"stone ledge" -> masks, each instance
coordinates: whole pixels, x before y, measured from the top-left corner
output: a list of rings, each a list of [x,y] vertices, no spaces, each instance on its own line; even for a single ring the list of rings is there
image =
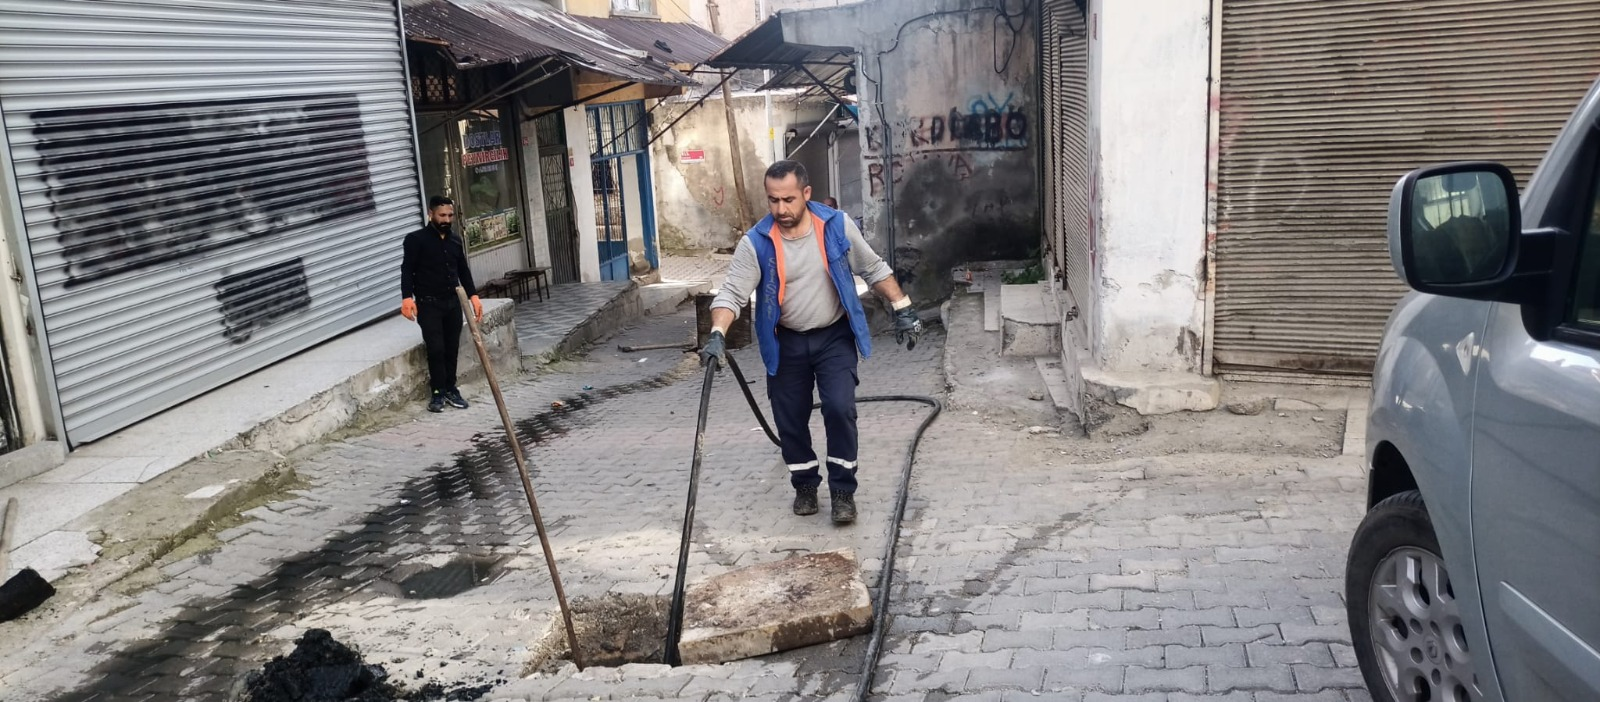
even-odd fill
[[[1221,385],[1216,379],[1193,374],[1174,372],[1159,372],[1137,373],[1107,371],[1094,366],[1081,367],[1086,395],[1097,400],[1131,409],[1143,417],[1180,412],[1200,412],[1214,410],[1220,405]]]

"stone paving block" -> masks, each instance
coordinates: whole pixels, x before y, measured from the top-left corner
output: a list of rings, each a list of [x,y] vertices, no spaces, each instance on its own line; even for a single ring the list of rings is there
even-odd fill
[[[1293,675],[1300,691],[1315,692],[1331,688],[1339,689],[1348,688],[1365,688],[1364,680],[1358,668],[1338,668],[1320,667],[1296,663],[1293,667]]]
[[[1333,656],[1336,665],[1342,667],[1357,667],[1359,664],[1356,655],[1352,646],[1345,644],[1328,644],[1330,651]]]
[[[1214,665],[1240,667],[1245,667],[1248,663],[1244,645],[1238,644],[1228,644],[1222,646],[1206,647],[1166,646],[1165,651],[1165,662],[1167,666],[1180,667]]]
[[[1349,702],[1349,698],[1337,690],[1326,690],[1321,692],[1311,693],[1298,692],[1288,693],[1263,691],[1255,694],[1256,702]]]
[[[1089,692],[1084,698],[1084,702],[1167,702],[1168,698],[1166,694],[1157,692],[1152,692],[1128,694],[1116,694],[1101,692]]]
[[[1110,610],[1122,610],[1125,594],[1132,594],[1119,590],[1106,590],[1092,593],[1076,592],[1063,592],[1055,594],[1054,611],[1059,612],[1065,612],[1089,609]]]
[[[1197,666],[1185,668],[1150,668],[1130,666],[1126,672],[1125,691],[1135,693],[1154,691],[1167,692],[1177,691],[1196,692],[1204,692],[1206,688],[1206,668]]]
[[[1092,668],[1083,668],[1068,666],[1048,667],[1041,689],[1053,695],[1053,691],[1102,691],[1110,693],[1121,693],[1126,670],[1121,666],[1108,666]]]
[[[1152,572],[1146,572],[1129,575],[1090,575],[1089,582],[1090,591],[1095,592],[1109,590],[1142,590],[1153,591],[1157,589],[1157,575]]]
[[[1164,664],[1164,650],[1158,646],[1149,648],[1123,650],[1099,648],[1068,649],[1059,653],[1059,663],[1085,667],[1106,666],[1142,666],[1154,668]]]
[[[1115,629],[1081,630],[1054,629],[1053,649],[1058,650],[1069,650],[1079,648],[1104,648],[1121,650],[1129,646],[1129,637],[1132,632],[1119,628]]]
[[[1247,627],[1288,624],[1311,625],[1316,624],[1310,608],[1303,606],[1282,608],[1234,607],[1234,613],[1239,626]]]
[[[1160,624],[1162,628],[1174,629],[1189,626],[1205,626],[1226,627],[1233,626],[1235,622],[1233,612],[1226,608],[1214,608],[1201,610],[1186,610],[1178,609],[1156,610],[1160,615]]]
[[[1237,690],[1250,691],[1270,691],[1291,692],[1296,689],[1293,673],[1289,668],[1282,667],[1268,668],[1243,668],[1224,666],[1210,666],[1208,670],[1208,689],[1213,692],[1228,692]]]
[[[1137,609],[1149,607],[1165,609],[1195,609],[1195,593],[1187,591],[1165,592],[1153,592],[1130,590],[1121,592],[1123,605],[1126,609]]]
[[[1047,613],[1029,613],[1022,617],[1021,625],[1023,630],[1044,629],[1088,629],[1088,610],[1081,609],[1075,611]]]
[[[1284,624],[1279,627],[1285,642],[1291,644],[1313,643],[1350,644],[1350,636],[1348,627],[1344,625],[1318,625]]]
[[[1328,644],[1314,643],[1299,645],[1270,645],[1253,643],[1246,646],[1250,666],[1259,667],[1272,667],[1302,664],[1325,667],[1335,667],[1335,661]]]
[[[1206,645],[1219,645],[1231,643],[1283,643],[1284,640],[1276,626],[1265,625],[1253,627],[1227,627],[1205,626],[1201,627],[1202,637]]]
[[[1089,611],[1089,619],[1092,626],[1104,628],[1144,629],[1157,629],[1162,627],[1162,611],[1153,609],[1142,609],[1127,611],[1109,611],[1093,610]]]
[[[985,632],[982,642],[981,651],[993,651],[1019,649],[1050,650],[1053,644],[1054,632],[1050,629],[1027,629],[1019,631],[992,630]]]
[[[1165,646],[1172,645],[1190,647],[1201,647],[1203,643],[1200,627],[1196,626],[1186,626],[1174,629],[1152,630],[1131,630],[1127,632],[1127,647],[1132,648],[1141,648],[1149,646]]]
[[[1013,655],[1011,651],[976,652],[972,653],[957,651],[950,651],[943,654],[940,658],[937,668],[943,671],[962,669],[989,668],[1004,668],[1008,666]]]
[[[977,690],[1007,689],[1036,690],[1041,686],[1045,673],[1045,667],[1031,667],[1025,668],[1012,667],[999,669],[991,668],[972,669],[964,687],[967,691]]]

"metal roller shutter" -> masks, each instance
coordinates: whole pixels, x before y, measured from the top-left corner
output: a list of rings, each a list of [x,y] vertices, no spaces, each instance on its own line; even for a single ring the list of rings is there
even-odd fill
[[[30,0],[0,4],[0,102],[67,439],[74,443],[90,441],[388,313],[396,303],[400,238],[419,223],[420,199],[398,15],[394,0],[314,0],[270,3],[257,0]]]
[[[1086,18],[1081,8],[1072,0],[1049,0],[1044,6],[1046,105],[1046,169],[1048,214],[1046,224],[1058,268],[1064,271],[1067,286],[1079,308],[1078,325],[1087,324],[1095,297],[1094,252],[1090,219],[1088,120],[1088,42]]]
[[[1512,4],[1495,0],[1224,0],[1222,36],[1222,88],[1214,350],[1218,370],[1230,374],[1273,373],[1363,376],[1370,372],[1387,315],[1405,290],[1391,270],[1385,233],[1388,196],[1396,180],[1411,169],[1434,162],[1481,158],[1506,162],[1524,183],[1600,68],[1600,14],[1593,0],[1529,0]]]

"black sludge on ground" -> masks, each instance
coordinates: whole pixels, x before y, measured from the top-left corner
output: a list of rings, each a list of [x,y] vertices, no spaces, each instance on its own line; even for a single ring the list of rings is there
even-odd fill
[[[291,654],[272,659],[261,670],[250,673],[246,681],[243,702],[429,702],[441,700],[451,702],[468,702],[479,699],[493,688],[492,683],[448,688],[437,682],[430,682],[411,692],[388,681],[388,674],[381,665],[368,664],[357,651],[339,642],[326,630],[310,629],[300,638]]]

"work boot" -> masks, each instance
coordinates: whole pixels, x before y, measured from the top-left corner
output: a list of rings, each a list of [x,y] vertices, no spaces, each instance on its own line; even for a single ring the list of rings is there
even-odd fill
[[[819,511],[818,490],[815,486],[806,488],[796,488],[796,495],[793,505],[793,513],[800,516],[807,516],[815,514]]]
[[[850,524],[855,521],[857,512],[852,493],[833,490],[831,496],[832,522],[839,525]]]
[[[452,406],[461,409],[467,409],[469,406],[468,402],[462,397],[458,389],[453,389],[443,394],[445,401]]]
[[[434,413],[440,413],[444,411],[445,399],[443,394],[438,391],[434,391],[428,405],[428,411]]]

